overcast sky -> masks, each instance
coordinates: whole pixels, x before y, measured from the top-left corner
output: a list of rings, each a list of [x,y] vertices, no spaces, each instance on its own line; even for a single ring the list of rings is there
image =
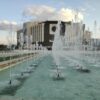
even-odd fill
[[[2,29],[4,31],[0,31],[0,41],[2,43],[7,42],[6,39],[9,34],[8,34],[7,30],[12,27],[14,31],[16,27],[16,26],[24,20],[30,19],[39,20],[56,19],[60,20],[59,19],[67,21],[70,20],[74,20],[74,15],[75,17],[76,12],[78,12],[78,20],[81,21],[81,20],[86,24],[86,28],[88,28],[93,31],[94,29],[94,22],[96,19],[97,29],[98,34],[95,36],[100,38],[99,32],[100,30],[100,23],[99,25],[100,19],[100,8],[99,3],[100,5],[100,0],[3,0],[1,1],[0,2],[0,30]]]

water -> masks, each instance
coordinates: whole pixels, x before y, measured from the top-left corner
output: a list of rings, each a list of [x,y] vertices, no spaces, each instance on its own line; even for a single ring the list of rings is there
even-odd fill
[[[52,100],[50,99],[55,100],[80,100],[81,97],[81,100],[100,100],[100,89],[99,87],[100,83],[100,79],[99,75],[100,71],[100,68],[99,68],[92,66],[94,64],[91,64],[86,61],[85,62],[90,69],[91,67],[91,73],[87,74],[88,73],[81,73],[75,70],[74,71],[74,66],[72,66],[71,62],[77,60],[75,61],[79,61],[79,59],[68,56],[64,57],[60,56],[60,61],[61,65],[65,67],[64,72],[67,75],[65,80],[63,81],[54,81],[50,76],[50,72],[52,68],[52,66],[51,66],[54,62],[52,55],[53,54],[50,54],[42,58],[40,59],[42,59],[39,65],[36,69],[25,81],[20,88],[16,91],[14,95],[0,95],[0,100],[4,99],[6,100],[6,99],[8,100],[12,98],[12,100],[22,100],[22,98],[25,100]],[[4,80],[8,78],[7,76],[9,73],[9,69],[0,72],[0,80]],[[18,66],[12,68],[14,74],[16,71],[18,72],[20,68],[22,70],[25,66],[26,63],[24,63],[17,65]],[[35,62],[33,60],[29,60],[30,64]],[[38,58],[37,62],[40,61]],[[68,55],[67,52],[66,55]]]
[[[95,58],[94,57],[94,53],[91,51],[81,51],[79,50],[80,46],[78,42],[77,44],[77,37],[75,43],[74,50],[68,51],[64,51],[63,49],[63,45],[62,38],[63,38],[60,34],[60,26],[61,22],[59,21],[57,25],[57,30],[55,36],[53,45],[53,49],[52,51],[44,52],[41,57],[39,55],[38,58],[34,60],[34,58],[31,60],[22,63],[15,66],[10,69],[7,69],[1,72],[0,73],[0,100],[100,100],[100,76],[99,78],[100,70],[100,66],[99,68],[100,62],[100,52],[96,52],[97,54]],[[15,77],[12,77],[13,82],[13,84],[19,84],[14,87],[11,85],[6,86],[7,80],[9,80],[9,74],[11,70],[12,76],[13,76],[14,73],[16,75],[24,71],[24,75],[26,75],[26,69],[29,70],[33,70],[32,72],[28,72],[28,77],[26,77],[16,81]],[[55,74],[55,70],[58,73],[64,74],[64,80],[53,80],[53,76],[52,78],[51,76],[54,71]],[[85,67],[90,69],[92,71],[89,73],[84,73],[76,70],[76,66],[79,65],[85,66]],[[32,69],[28,66],[36,64],[39,66],[37,66]],[[6,87],[6,89],[2,91],[2,86]],[[94,61],[95,59],[96,63],[91,61]],[[96,65],[97,63],[98,67]],[[46,56],[45,54],[46,52]]]

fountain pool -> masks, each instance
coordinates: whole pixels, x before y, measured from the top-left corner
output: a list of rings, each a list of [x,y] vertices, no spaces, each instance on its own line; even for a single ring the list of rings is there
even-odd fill
[[[100,67],[95,67],[93,64],[89,63],[87,59],[91,60],[92,59],[91,56],[86,57],[85,61],[84,59],[84,64],[88,66],[87,67],[91,69],[91,73],[81,73],[75,70],[75,66],[73,66],[76,62],[80,62],[80,59],[73,57],[68,53],[63,52],[64,54],[64,56],[60,55],[62,56],[59,57],[61,66],[65,67],[64,71],[66,79],[62,81],[57,81],[52,79],[50,74],[51,74],[52,65],[54,64],[54,59],[51,53],[34,61],[34,59],[30,60],[28,64],[29,67],[31,64],[38,63],[38,67],[36,67],[35,71],[30,74],[30,75],[21,85],[15,92],[13,95],[9,93],[4,93],[0,94],[0,100],[100,100]],[[24,62],[11,68],[12,73],[18,73],[20,72],[27,67],[26,64],[28,62]],[[2,85],[3,84],[5,83],[1,83],[8,79],[9,71],[11,69],[7,69],[5,70],[0,72],[0,90]],[[98,61],[100,58],[100,56],[95,58],[97,59]]]

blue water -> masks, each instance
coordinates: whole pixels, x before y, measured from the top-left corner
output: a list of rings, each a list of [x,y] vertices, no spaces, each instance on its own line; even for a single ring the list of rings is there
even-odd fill
[[[18,73],[22,71],[24,69],[31,64],[35,63],[33,62],[38,63],[39,61],[39,65],[38,66],[33,73],[31,73],[29,77],[25,80],[21,87],[17,89],[14,95],[8,95],[6,94],[0,95],[0,100],[100,100],[100,67],[94,67],[91,63],[91,66],[88,62],[84,61],[85,65],[87,65],[88,68],[91,69],[91,73],[81,73],[74,69],[74,68],[75,67],[70,65],[71,61],[66,60],[63,58],[60,59],[61,63],[61,67],[62,65],[65,69],[64,68],[63,72],[65,75],[65,80],[53,80],[51,76],[51,73],[52,65],[54,62],[54,61],[51,55],[47,55],[47,56],[40,58],[34,61],[34,59],[30,60],[27,65],[27,62],[22,63],[11,68],[12,73]],[[1,72],[0,73],[0,81],[4,81],[8,79],[9,79],[9,75],[10,69],[8,69]]]

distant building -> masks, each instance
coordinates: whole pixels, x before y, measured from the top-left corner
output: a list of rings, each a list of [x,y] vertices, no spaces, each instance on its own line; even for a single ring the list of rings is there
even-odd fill
[[[84,33],[83,37],[84,41],[84,44],[89,44],[89,43],[91,39],[91,35],[92,33],[91,32],[86,30]]]
[[[91,48],[91,34],[93,33],[89,32],[91,31],[85,30],[83,35],[83,39],[82,43],[85,50],[88,50],[86,49],[90,50]]]
[[[66,24],[65,31],[65,47],[68,47],[69,49],[72,48],[70,49],[75,49],[75,47],[76,45],[78,49],[82,49],[84,36],[85,28],[85,24],[81,23],[74,23],[70,22],[72,23]]]
[[[52,49],[52,45],[54,40],[54,36],[56,33],[57,29],[57,25],[58,21],[49,21],[35,22],[29,21],[31,22],[27,22],[23,24],[23,28],[22,30],[18,30],[17,33],[17,45],[20,45],[18,46],[25,49],[30,48],[37,46],[35,45],[38,44],[38,46],[42,46],[47,48],[48,49]],[[80,23],[64,22],[62,20],[61,25],[61,29],[59,33],[60,33],[60,34],[63,38],[63,42],[64,46],[70,48],[71,46],[71,48],[76,44],[82,45],[83,44],[83,40],[86,40],[84,39],[85,37],[87,41],[89,37],[88,32],[84,33],[85,31],[85,24]]]
[[[24,38],[23,29],[21,29],[17,31],[17,48],[22,49],[23,47],[24,42]]]
[[[22,34],[22,30],[18,30],[17,33],[17,44],[20,44],[21,47],[23,44],[24,48],[30,48],[31,46],[36,44],[37,43],[39,44],[37,45],[42,45],[42,46],[47,48],[48,49],[52,49],[52,45],[54,38],[54,34],[56,33],[57,27],[57,22],[59,21],[46,21],[42,22],[28,22],[24,23],[23,28],[23,32]],[[61,23],[63,23],[62,26],[62,32],[59,32],[63,35],[65,34],[64,27],[64,22]]]
[[[91,38],[91,50],[100,50],[100,39],[95,38]]]

